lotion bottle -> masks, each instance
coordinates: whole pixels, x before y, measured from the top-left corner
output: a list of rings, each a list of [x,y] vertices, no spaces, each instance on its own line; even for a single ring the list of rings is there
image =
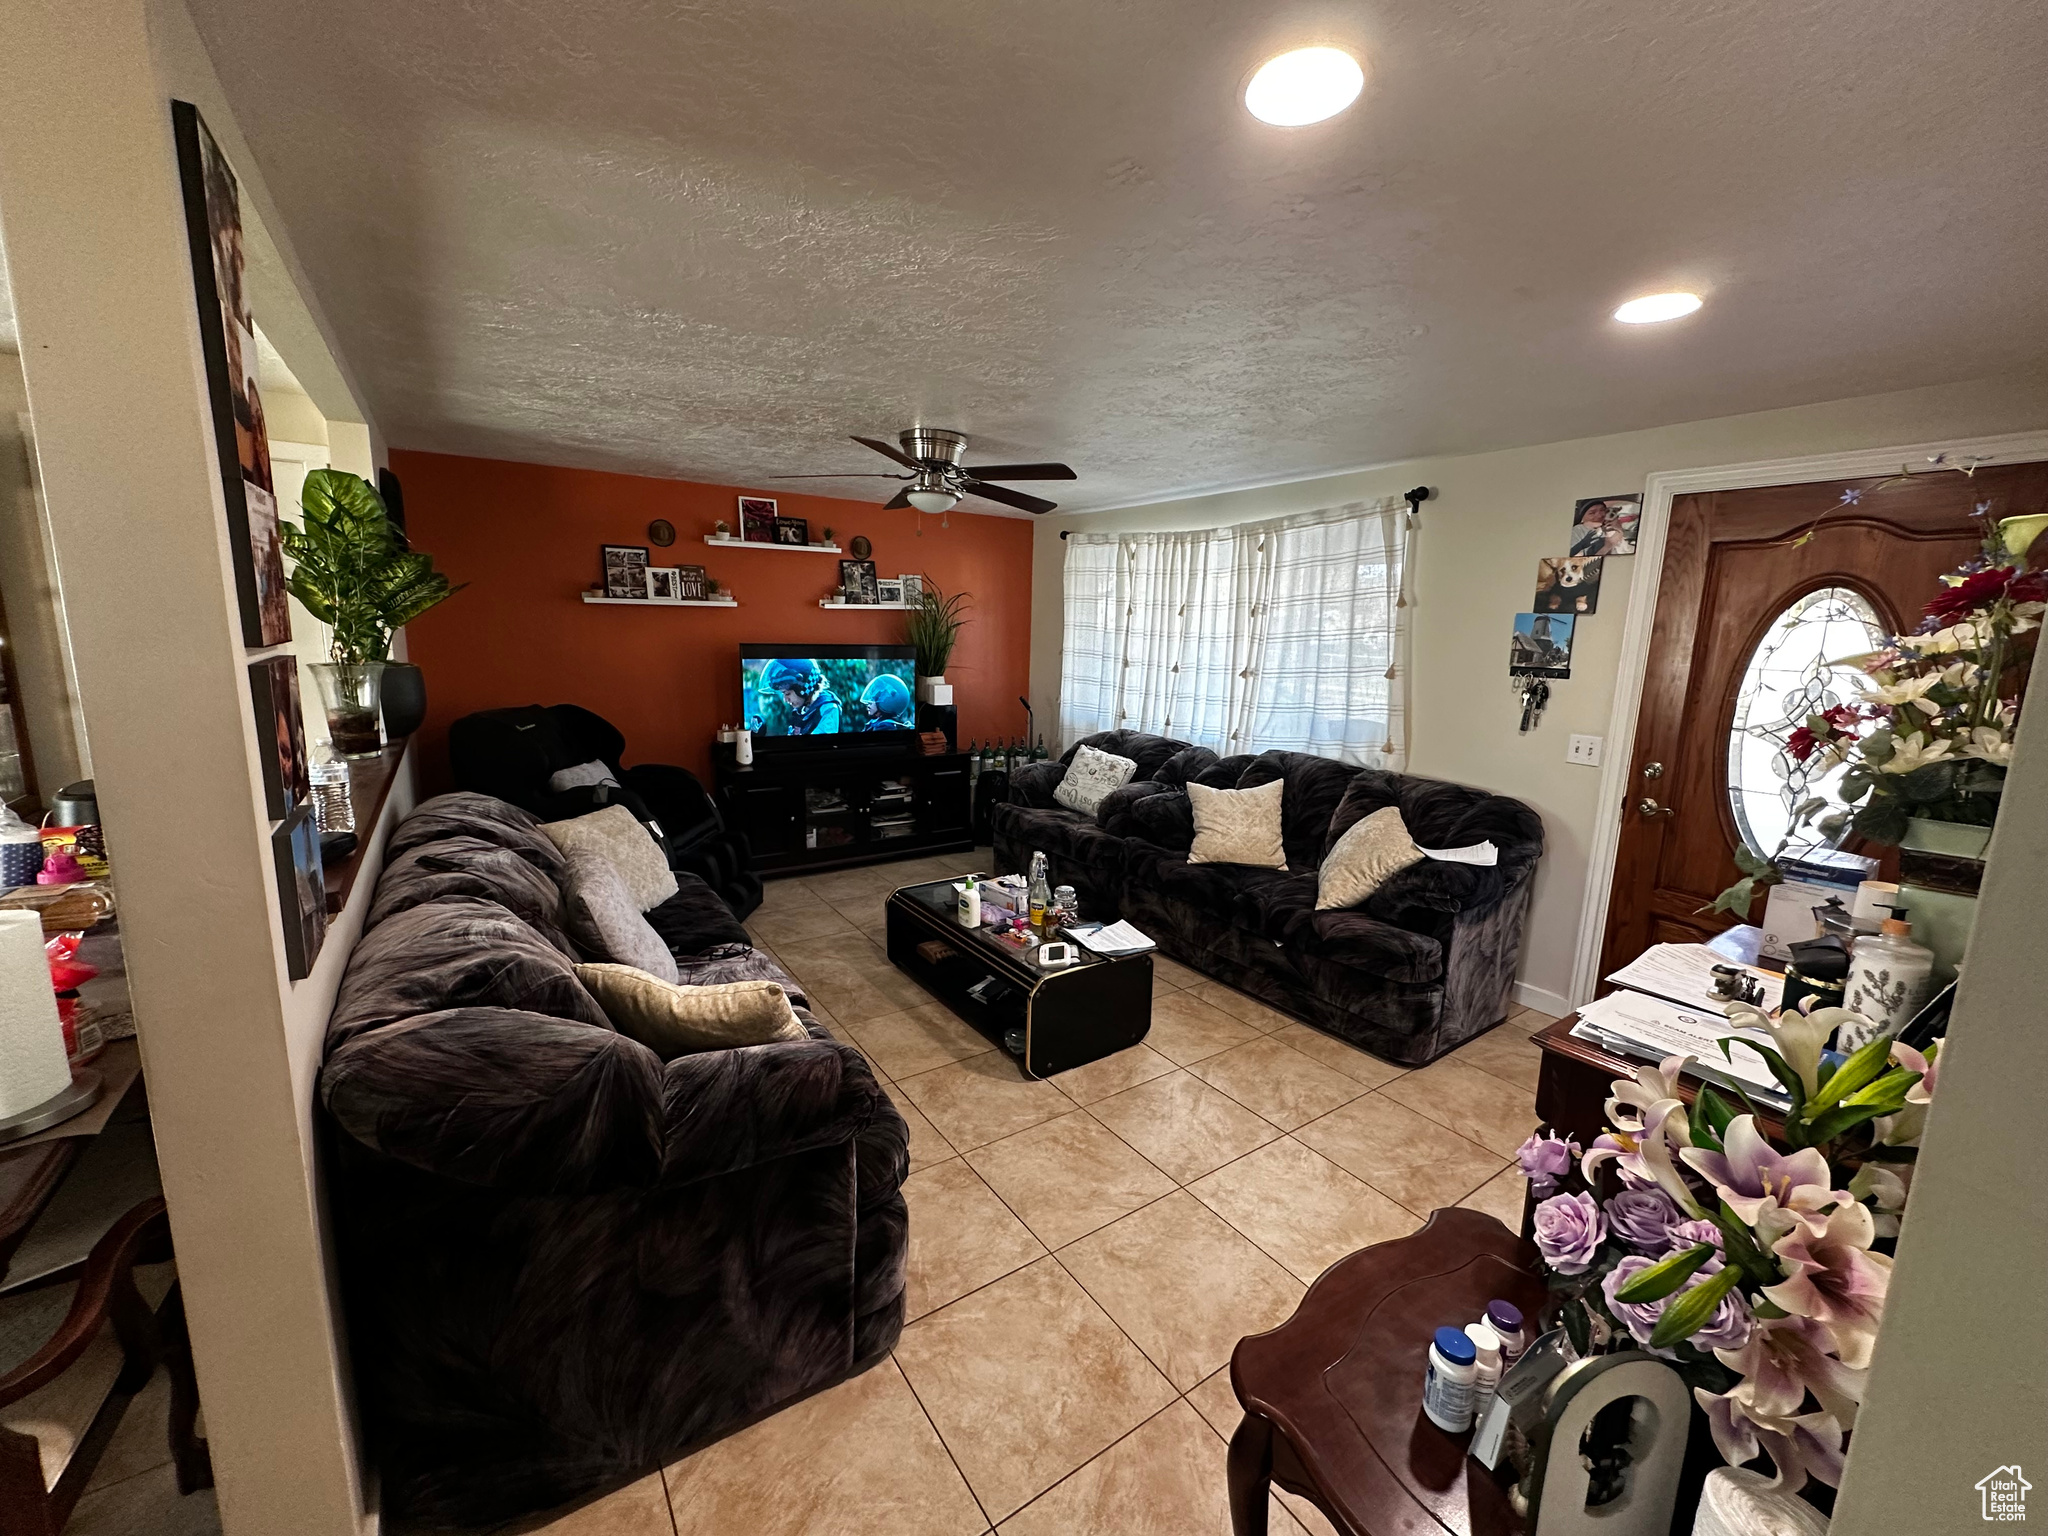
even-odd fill
[[[1876,935],[1863,937],[1856,945],[1846,990],[1846,1007],[1870,1022],[1871,1027],[1846,1022],[1837,1032],[1835,1049],[1850,1053],[1880,1036],[1894,1036],[1924,1006],[1932,990],[1933,951],[1913,942],[1905,907],[1892,907]]]
[[[959,891],[957,910],[957,920],[960,926],[971,929],[979,928],[981,920],[981,894],[973,874],[968,874]]]

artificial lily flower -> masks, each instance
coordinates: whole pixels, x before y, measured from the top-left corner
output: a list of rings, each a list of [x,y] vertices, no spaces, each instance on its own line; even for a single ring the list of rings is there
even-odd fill
[[[1769,1454],[1777,1472],[1772,1485],[1794,1493],[1812,1476],[1831,1486],[1838,1486],[1843,1462],[1841,1426],[1826,1413],[1784,1418],[1758,1418],[1748,1414],[1732,1393],[1717,1396],[1696,1387],[1694,1396],[1706,1413],[1716,1445],[1729,1465],[1742,1466],[1760,1453]]]
[[[1756,1320],[1743,1346],[1714,1350],[1721,1363],[1744,1378],[1729,1393],[1752,1418],[1789,1418],[1797,1413],[1809,1388],[1826,1412],[1845,1428],[1852,1428],[1866,1388],[1868,1371],[1847,1366],[1829,1352],[1832,1341],[1826,1329],[1809,1318],[1791,1317]]]
[[[1616,1129],[1597,1138],[1581,1159],[1581,1173],[1590,1183],[1599,1164],[1614,1159],[1626,1182],[1638,1187],[1656,1186],[1667,1192],[1688,1216],[1699,1217],[1702,1209],[1672,1159],[1673,1146],[1684,1147],[1691,1145],[1688,1115],[1684,1101],[1674,1096],[1656,1101],[1645,1109],[1637,1131]],[[1616,1082],[1618,1093],[1626,1085]],[[1667,1062],[1690,1058],[1667,1058]]]
[[[1798,1077],[1806,1094],[1817,1092],[1820,1057],[1826,1042],[1841,1021],[1851,1015],[1844,1009],[1816,1009],[1810,1014],[1794,1009],[1785,1010],[1775,1018],[1747,1005],[1729,1004],[1728,1021],[1734,1028],[1769,1033],[1778,1052]]]
[[[1828,1222],[1820,1209],[1847,1201],[1847,1192],[1834,1190],[1826,1157],[1815,1147],[1782,1154],[1756,1129],[1753,1115],[1744,1114],[1731,1121],[1723,1133],[1723,1152],[1691,1147],[1681,1149],[1680,1157],[1715,1186],[1716,1191],[1745,1223],[1753,1228],[1766,1248],[1802,1221],[1815,1235],[1825,1230]]]
[[[1910,1047],[1894,1042],[1891,1055],[1895,1065],[1922,1073],[1920,1080],[1907,1091],[1905,1108],[1895,1115],[1882,1117],[1873,1122],[1873,1135],[1880,1144],[1895,1147],[1917,1146],[1924,1130],[1928,1107],[1932,1102],[1938,1071],[1939,1046],[1935,1046],[1936,1055],[1925,1055]]]
[[[1936,738],[1931,743],[1922,732],[1917,731],[1896,739],[1892,754],[1880,767],[1881,772],[1896,774],[1906,774],[1930,764],[1949,760],[1951,742],[1945,738]]]
[[[1864,688],[1864,696],[1873,702],[1893,708],[1914,705],[1930,715],[1939,715],[1940,706],[1925,697],[1926,693],[1943,681],[1941,674],[1927,674],[1900,682]]]
[[[1895,1065],[1920,1074],[1920,1080],[1908,1090],[1905,1097],[1908,1104],[1926,1105],[1932,1101],[1938,1075],[1939,1041],[1932,1049],[1932,1054],[1926,1054],[1894,1040],[1891,1052],[1891,1060]]]
[[[1979,637],[1976,626],[1969,621],[1965,620],[1927,634],[1896,637],[1894,644],[1902,650],[1908,649],[1925,654],[1949,654],[1976,648],[1991,636]]]
[[[1908,1178],[1915,1165],[1908,1163],[1893,1165],[1872,1162],[1862,1165],[1850,1182],[1848,1191],[1854,1198],[1872,1202],[1875,1232],[1879,1238],[1896,1237],[1900,1231],[1900,1218],[1906,1203],[1909,1185]]]
[[[1993,727],[1980,725],[1971,729],[1963,751],[1965,756],[1973,757],[1998,766],[2009,766],[2013,756],[2013,745],[2003,732]]]
[[[1641,1066],[1633,1079],[1611,1080],[1612,1095],[1604,1105],[1609,1124],[1622,1133],[1640,1137],[1646,1115],[1656,1104],[1679,1097],[1678,1082],[1684,1068],[1694,1060],[1694,1056],[1676,1054],[1666,1057],[1656,1066]]]
[[[1868,1251],[1876,1234],[1873,1214],[1858,1202],[1836,1206],[1818,1233],[1800,1224],[1772,1247],[1788,1279],[1763,1289],[1764,1296],[1788,1314],[1812,1318],[1826,1326],[1844,1363],[1859,1369],[1868,1366],[1883,1311],[1892,1262],[1889,1256]]]

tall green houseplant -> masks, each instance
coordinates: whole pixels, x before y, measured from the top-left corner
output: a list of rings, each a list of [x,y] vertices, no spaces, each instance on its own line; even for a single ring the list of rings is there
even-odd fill
[[[288,588],[312,616],[331,628],[330,663],[313,668],[322,690],[332,744],[344,756],[369,756],[382,749],[379,690],[393,632],[461,590],[435,569],[431,555],[411,549],[375,487],[360,477],[330,468],[309,472],[301,495],[302,524],[281,521],[282,548],[293,563]]]
[[[966,593],[946,594],[926,577],[921,583],[920,603],[909,614],[906,628],[908,641],[915,650],[917,674],[922,677],[939,678],[943,676],[966,619],[970,598]]]

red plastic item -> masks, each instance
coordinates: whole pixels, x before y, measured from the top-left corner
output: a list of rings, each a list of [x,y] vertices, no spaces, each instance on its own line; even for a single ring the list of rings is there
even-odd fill
[[[46,941],[45,950],[51,972],[53,986],[59,993],[76,988],[99,974],[96,968],[76,960],[75,956],[82,937],[81,933],[72,932],[56,935]]]

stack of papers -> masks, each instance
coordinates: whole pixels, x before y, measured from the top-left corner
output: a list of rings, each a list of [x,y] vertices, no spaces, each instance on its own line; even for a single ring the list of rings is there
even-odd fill
[[[1108,957],[1119,957],[1143,953],[1157,948],[1154,942],[1126,920],[1106,926],[1098,923],[1072,925],[1061,930],[1065,935],[1094,953]]]
[[[1742,1043],[1730,1047],[1732,1058],[1724,1057],[1719,1041],[1725,1037],[1770,1045],[1767,1034],[1733,1029],[1723,1015],[1704,1009],[1684,1008],[1660,998],[1624,991],[1593,1000],[1581,1008],[1571,1034],[1616,1053],[1644,1061],[1658,1061],[1669,1055],[1684,1054],[1697,1058],[1687,1072],[1719,1085],[1737,1084],[1761,1105],[1781,1108],[1790,1103],[1761,1056]]]
[[[1490,839],[1479,843],[1450,849],[1417,848],[1425,857],[1441,861],[1463,863],[1478,866],[1493,867],[1498,865],[1498,848]]]
[[[1728,1002],[1714,995],[1712,968],[1731,964],[1730,960],[1705,944],[1665,944],[1654,945],[1625,967],[1607,976],[1606,981],[1695,1009],[1726,1017]],[[1785,978],[1751,967],[1741,967],[1764,986],[1760,1010],[1772,1014],[1780,1007]]]

